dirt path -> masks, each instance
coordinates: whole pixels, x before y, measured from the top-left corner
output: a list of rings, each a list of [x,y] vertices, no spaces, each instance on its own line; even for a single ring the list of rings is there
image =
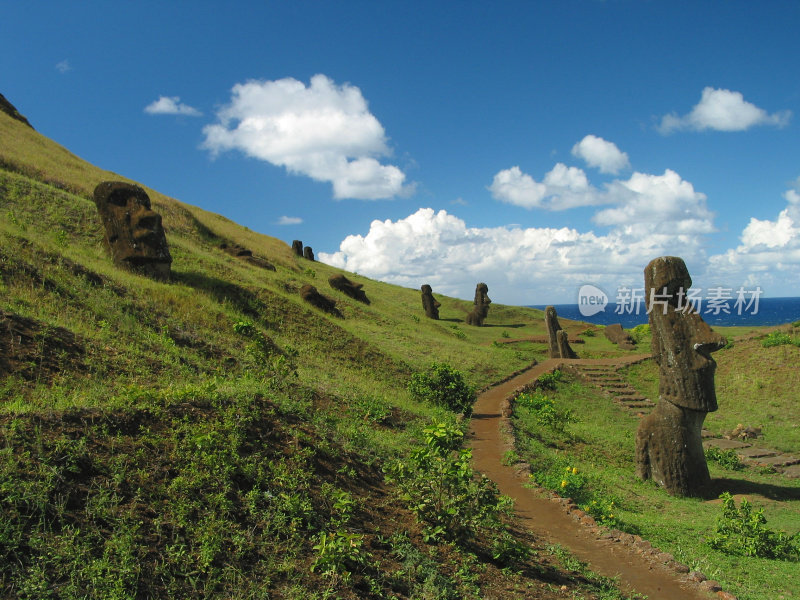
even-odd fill
[[[535,380],[538,376],[559,366],[563,361],[559,359],[551,359],[537,365],[506,382],[487,390],[478,397],[472,418],[470,435],[474,467],[496,482],[502,494],[512,497],[515,501],[516,511],[524,525],[540,538],[567,548],[596,573],[610,577],[619,576],[620,586],[627,593],[635,592],[646,595],[651,600],[663,599],[676,600],[707,600],[713,596],[660,562],[645,557],[629,545],[599,537],[597,530],[580,523],[566,512],[561,504],[523,486],[528,477],[501,463],[502,456],[508,447],[501,434],[502,404],[518,388]],[[574,364],[620,364],[642,358],[641,356],[619,359],[582,359],[568,362]]]

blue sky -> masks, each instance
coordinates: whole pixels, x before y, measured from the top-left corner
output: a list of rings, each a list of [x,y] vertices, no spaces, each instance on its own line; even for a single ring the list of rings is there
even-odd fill
[[[435,292],[471,299],[477,282],[486,281],[493,301],[515,305],[575,302],[580,285],[594,283],[613,297],[620,286],[642,286],[642,270],[649,260],[665,253],[685,258],[697,288],[762,288],[765,296],[800,296],[800,35],[800,3],[576,1],[554,2],[408,2],[0,2],[0,91],[43,133],[93,163],[286,242],[301,238],[324,261],[370,277],[416,288],[428,282]]]

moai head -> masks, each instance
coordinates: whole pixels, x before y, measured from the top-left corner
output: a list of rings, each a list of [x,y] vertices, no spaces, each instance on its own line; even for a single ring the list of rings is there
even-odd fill
[[[340,274],[329,276],[329,285],[333,288],[338,290],[350,297],[366,304],[371,304],[365,293],[362,289],[363,285],[352,281]]]
[[[309,246],[305,246],[303,250],[303,254],[304,258],[308,260],[313,261],[315,260],[313,251],[311,247]]]
[[[423,308],[427,317],[434,319],[439,319],[438,308],[442,305],[432,296],[432,289],[430,285],[426,284],[421,287],[421,293]]]
[[[319,293],[315,287],[307,283],[306,285],[302,286],[299,293],[303,300],[324,311],[339,317],[343,317],[336,307],[336,302],[333,300]]]
[[[716,364],[710,354],[723,347],[726,342],[724,337],[714,332],[688,302],[686,298],[692,281],[682,258],[666,256],[655,259],[648,264],[644,271],[646,302],[652,335],[652,346],[653,356],[660,369],[660,398],[676,406],[704,412],[712,412],[718,409],[714,385],[714,373]]]
[[[152,211],[149,197],[141,187],[124,182],[107,181],[99,184],[94,191],[94,199],[105,228],[107,244],[115,264],[161,280],[169,280],[171,259],[160,215]]]
[[[303,255],[303,245],[302,241],[298,240],[293,240],[292,245],[293,252],[298,256],[302,257]]]
[[[474,302],[475,305],[486,305],[486,311],[488,314],[488,306],[491,302],[488,296],[488,286],[484,283],[479,283],[476,287],[475,297]]]

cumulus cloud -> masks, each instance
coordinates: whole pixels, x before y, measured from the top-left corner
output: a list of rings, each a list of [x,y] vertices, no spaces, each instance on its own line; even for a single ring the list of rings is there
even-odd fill
[[[558,162],[544,177],[542,182],[536,181],[517,166],[500,171],[494,176],[492,184],[488,188],[494,198],[500,201],[530,209],[535,208],[542,208],[550,210],[563,210],[580,206],[594,205],[605,202],[604,197],[590,185],[584,172],[579,168],[567,166]]]
[[[590,166],[599,169],[601,173],[616,174],[623,169],[630,167],[629,159],[627,154],[620,151],[615,144],[593,135],[587,135],[579,142],[574,145],[572,149],[572,155],[582,159]]]
[[[730,279],[736,279],[751,285],[762,285],[770,295],[795,294],[796,285],[789,289],[788,282],[795,282],[800,276],[800,177],[793,185],[784,195],[788,205],[777,215],[776,220],[764,220],[752,218],[743,230],[740,239],[740,245],[721,254],[711,256],[709,260],[711,271],[716,274],[723,275]],[[766,288],[774,285],[772,291]]]
[[[332,183],[334,198],[382,199],[413,193],[413,186],[405,184],[405,175],[397,166],[380,164],[378,157],[391,155],[383,125],[369,111],[367,103],[359,88],[349,84],[337,85],[325,75],[319,74],[312,77],[309,85],[292,78],[269,81],[251,81],[233,86],[231,101],[216,114],[220,122],[204,127],[205,140],[203,146],[214,154],[235,149],[247,155],[286,168],[289,172]]]
[[[303,219],[299,217],[281,216],[278,220],[277,225],[297,225],[303,223]]]
[[[703,89],[700,102],[694,106],[691,112],[683,116],[679,116],[673,113],[663,116],[658,128],[661,133],[666,134],[678,130],[692,130],[699,131],[710,129],[721,131],[742,131],[758,125],[768,125],[783,127],[787,125],[791,116],[791,112],[787,110],[770,114],[751,103],[744,100],[743,95],[739,92],[729,90],[707,87]]]
[[[164,114],[190,116],[202,116],[201,112],[193,107],[180,102],[180,97],[176,96],[172,97],[161,96],[146,107],[144,111],[149,114]]]
[[[64,59],[56,64],[55,67],[60,73],[64,74],[72,70],[72,67],[68,59]]]

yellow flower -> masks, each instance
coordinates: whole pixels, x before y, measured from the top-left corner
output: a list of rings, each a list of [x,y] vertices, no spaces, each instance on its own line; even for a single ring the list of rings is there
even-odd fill
[[[561,485],[562,488],[566,487],[568,484],[569,483],[565,480],[562,480]]]
[[[578,473],[578,469],[576,468],[572,468],[572,474],[576,474]]]

